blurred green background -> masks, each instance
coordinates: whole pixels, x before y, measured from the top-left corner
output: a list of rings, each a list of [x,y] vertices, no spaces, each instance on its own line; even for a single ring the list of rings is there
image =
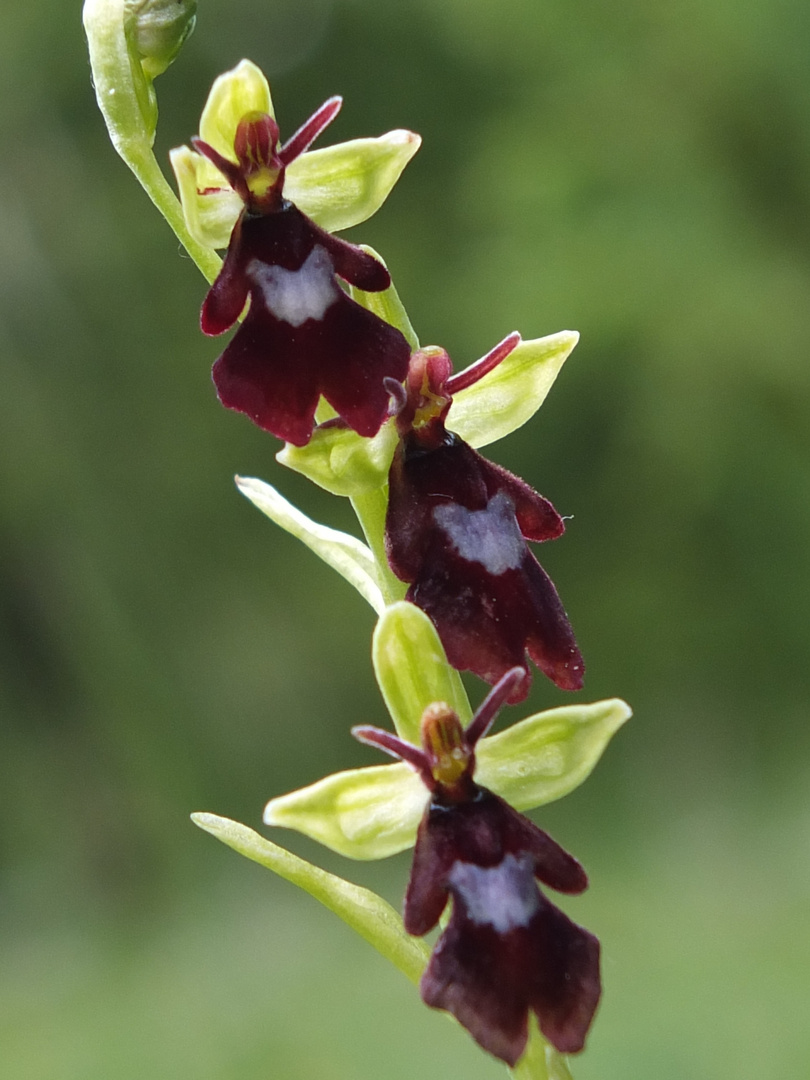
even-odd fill
[[[772,1080],[806,1075],[810,977],[810,842],[807,620],[810,507],[810,8],[793,0],[690,0],[676,5],[578,0],[201,0],[197,31],[159,84],[158,157],[193,135],[211,79],[247,55],[268,72],[283,132],[290,133],[325,97],[340,91],[346,103],[326,142],[408,126],[426,141],[381,213],[351,234],[383,252],[423,343],[442,343],[462,366],[515,328],[530,336],[577,328],[583,338],[536,421],[490,452],[574,516],[564,540],[541,551],[569,611],[590,671],[581,701],[622,695],[637,711],[584,788],[534,816],[587,864],[593,888],[565,908],[603,938],[605,998],[585,1055],[574,1063],[576,1080]],[[420,1005],[415,989],[316,903],[192,828],[187,813],[206,808],[257,825],[265,799],[338,768],[375,760],[348,737],[349,723],[386,721],[367,657],[372,615],[350,588],[237,495],[233,473],[266,477],[320,521],[351,528],[350,509],[275,464],[276,441],[217,404],[208,371],[221,346],[197,331],[204,282],[109,145],[91,90],[78,4],[5,0],[0,33],[3,169],[0,203],[0,640],[2,651],[0,1066],[13,1080],[385,1080],[504,1076],[459,1030]],[[278,836],[297,851],[401,902],[408,856],[379,865],[351,865],[294,836]],[[571,701],[538,676],[528,706],[537,709]]]

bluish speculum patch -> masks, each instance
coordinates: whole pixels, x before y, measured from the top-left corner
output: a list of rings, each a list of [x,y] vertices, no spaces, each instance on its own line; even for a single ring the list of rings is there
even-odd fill
[[[540,898],[534,879],[533,859],[524,854],[517,856],[508,853],[498,865],[488,868],[461,861],[456,862],[448,876],[447,883],[452,893],[464,907],[467,918],[477,925],[489,925],[498,933],[527,926],[540,905]]]
[[[247,267],[247,275],[261,290],[266,307],[277,319],[297,328],[309,319],[320,321],[328,309],[338,299],[340,291],[334,277],[334,265],[327,251],[321,245],[316,245],[298,270],[287,270],[280,266],[268,264],[254,258]]]
[[[433,508],[434,521],[444,532],[459,555],[469,562],[477,562],[489,573],[497,577],[510,569],[519,568],[526,549],[515,516],[514,504],[504,492],[498,492],[491,499],[485,509],[476,511],[455,503],[449,503]]]

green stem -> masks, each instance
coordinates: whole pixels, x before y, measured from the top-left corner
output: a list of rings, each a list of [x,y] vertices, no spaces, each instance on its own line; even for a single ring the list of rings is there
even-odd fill
[[[196,241],[187,229],[180,204],[160,169],[152,149],[157,116],[157,108],[152,82],[145,74],[127,39],[124,20],[125,12],[123,0],[85,0],[83,18],[97,100],[114,147],[136,177],[207,280],[212,283],[219,271],[221,260],[215,252]]]
[[[566,1058],[559,1054],[545,1039],[540,1032],[534,1017],[530,1017],[530,1035],[525,1053],[515,1067],[509,1070],[512,1080],[572,1080]]]
[[[385,550],[384,535],[387,506],[387,486],[352,497],[351,502],[368,544],[376,561],[379,583],[385,602],[389,605],[404,599],[407,589],[406,584],[400,581],[390,570]]]

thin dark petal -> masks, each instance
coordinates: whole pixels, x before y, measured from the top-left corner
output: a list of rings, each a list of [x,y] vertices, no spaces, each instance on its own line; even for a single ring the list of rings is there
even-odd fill
[[[242,170],[239,165],[220,154],[216,149],[199,137],[192,137],[191,142],[195,150],[212,162],[228,181],[234,190],[240,190],[243,186]]]
[[[287,141],[279,151],[279,156],[284,164],[288,165],[307,150],[338,114],[343,102],[342,96],[333,96],[324,103]]]
[[[497,716],[499,710],[524,677],[524,670],[518,666],[506,672],[498,681],[476,712],[471,722],[465,731],[465,741],[470,748],[474,748],[477,742],[485,736]]]
[[[365,744],[373,746],[392,756],[396,757],[412,766],[429,788],[433,786],[429,765],[425,753],[417,747],[384,730],[366,725],[358,725],[351,728],[351,734],[359,741]]]
[[[477,382],[502,362],[521,342],[521,335],[515,331],[510,334],[484,356],[462,371],[447,378],[444,387],[447,394],[453,395]]]

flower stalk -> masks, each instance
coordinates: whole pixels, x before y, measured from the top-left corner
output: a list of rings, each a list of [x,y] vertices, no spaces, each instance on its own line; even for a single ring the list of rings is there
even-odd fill
[[[520,813],[566,795],[586,778],[631,710],[621,700],[569,705],[535,714],[492,737],[487,733],[501,704],[524,699],[530,680],[529,657],[560,689],[579,690],[584,668],[571,628],[554,587],[526,544],[560,537],[564,521],[549,502],[518,478],[483,458],[477,450],[521,427],[539,408],[579,336],[569,331],[527,341],[515,332],[457,374],[444,349],[421,346],[383,260],[370,248],[350,245],[332,233],[365,220],[381,206],[421,141],[406,131],[309,150],[342,104],[334,96],[282,143],[266,78],[247,60],[215,81],[194,137],[170,154],[181,199],[175,197],[152,151],[158,115],[154,79],[172,62],[195,23],[196,0],[86,0],[83,15],[98,103],[115,146],[211,286],[202,307],[201,329],[212,335],[237,327],[212,373],[221,401],[286,443],[276,459],[337,495],[350,498],[364,541],[314,521],[262,479],[236,477],[238,489],[275,523],[299,539],[359,592],[378,616],[371,649],[376,678],[397,734],[364,725],[354,735],[401,760],[337,773],[267,803],[264,824],[296,829],[352,859],[381,858],[416,845],[403,919],[381,898],[292,854],[239,823],[209,813],[192,814],[195,824],[308,893],[335,913],[415,983],[427,1004],[450,1011],[484,1048],[505,1062],[515,1080],[571,1080],[564,1054],[581,1049],[599,997],[598,942],[546,899],[536,882],[576,895],[588,884],[582,866]],[[469,669],[494,687],[474,716],[458,671]],[[433,952],[422,940],[448,905],[450,915]]]
[[[172,190],[159,166],[152,149],[157,123],[157,104],[152,79],[146,72],[131,34],[127,35],[128,5],[125,0],[86,0],[83,10],[83,19],[97,101],[114,148],[129,167],[208,282],[215,280],[222,262],[214,251],[195,240],[188,229],[179,200]]]

